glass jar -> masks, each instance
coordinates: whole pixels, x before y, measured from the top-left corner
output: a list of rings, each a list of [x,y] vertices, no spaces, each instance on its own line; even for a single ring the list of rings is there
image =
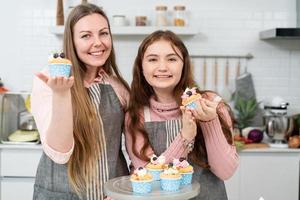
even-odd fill
[[[146,26],[147,24],[147,17],[145,16],[136,16],[136,26]]]
[[[186,24],[185,10],[185,6],[179,5],[175,6],[174,7],[174,26],[185,26]]]
[[[113,15],[113,25],[116,26],[126,26],[126,19],[125,15]]]
[[[168,25],[167,14],[167,6],[156,6],[156,21],[155,25],[158,26],[166,26]]]

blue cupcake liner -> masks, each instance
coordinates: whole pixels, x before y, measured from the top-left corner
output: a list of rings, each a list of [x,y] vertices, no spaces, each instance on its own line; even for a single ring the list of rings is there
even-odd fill
[[[193,173],[192,172],[190,173],[181,173],[182,178],[181,181],[181,185],[188,185],[192,183],[192,179]]]
[[[63,76],[68,78],[70,76],[71,66],[70,64],[56,63],[52,64],[49,64],[49,73],[51,77],[59,76]]]
[[[148,193],[152,191],[152,180],[148,180],[150,181],[131,181],[132,185],[133,193],[143,194]]]
[[[181,177],[176,179],[171,179],[161,178],[161,189],[165,191],[178,191],[181,184]]]
[[[160,169],[147,169],[150,174],[151,174],[154,181],[160,180],[160,173],[164,170]]]
[[[186,108],[191,109],[192,109],[192,110],[197,108],[197,105],[195,101],[192,102],[186,105]]]

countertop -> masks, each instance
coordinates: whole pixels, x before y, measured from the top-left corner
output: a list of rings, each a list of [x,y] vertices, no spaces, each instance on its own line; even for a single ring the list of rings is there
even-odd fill
[[[263,148],[245,149],[238,152],[241,153],[278,153],[285,153],[289,152],[294,153],[300,153],[300,148],[296,149],[290,148],[274,148],[268,147],[270,148]],[[42,145],[40,144],[21,145],[17,144],[0,144],[0,149],[33,149],[42,150]]]
[[[32,149],[42,150],[42,145],[40,144],[28,144],[24,145],[18,144],[0,144],[0,149],[18,149],[22,150],[29,149],[27,150]]]

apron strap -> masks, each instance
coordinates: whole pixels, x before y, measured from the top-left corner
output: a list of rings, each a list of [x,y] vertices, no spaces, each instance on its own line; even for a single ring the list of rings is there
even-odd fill
[[[145,106],[144,109],[144,116],[145,122],[150,122],[151,121],[150,114],[150,110],[148,106]]]

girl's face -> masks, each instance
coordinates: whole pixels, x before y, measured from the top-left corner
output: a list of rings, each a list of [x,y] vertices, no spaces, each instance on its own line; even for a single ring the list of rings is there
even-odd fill
[[[174,47],[175,51],[173,49],[170,42],[165,40],[157,40],[146,49],[142,62],[143,74],[147,82],[153,87],[154,91],[158,91],[162,92],[171,93],[180,80],[182,72],[183,66],[183,57],[181,53],[178,48]]]
[[[98,67],[103,66],[108,58],[111,52],[112,47],[112,43],[107,21],[101,14],[94,14],[88,15],[80,19],[75,25],[73,31],[75,49],[79,58],[86,66],[89,71],[98,70]]]

